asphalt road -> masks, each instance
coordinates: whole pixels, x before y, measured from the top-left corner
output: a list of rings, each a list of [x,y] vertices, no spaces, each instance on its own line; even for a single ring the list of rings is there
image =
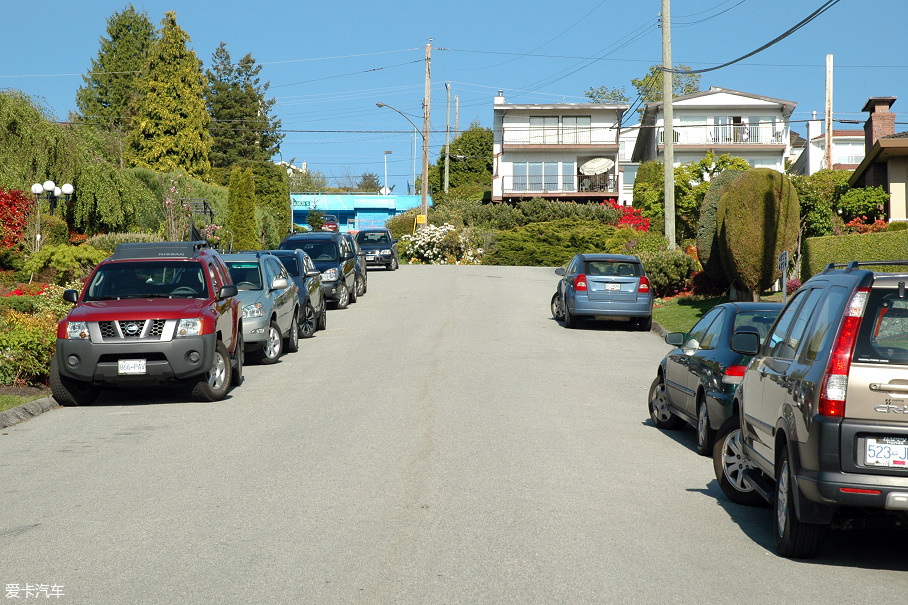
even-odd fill
[[[57,585],[65,603],[345,603],[484,604],[868,602],[903,602],[908,589],[905,535],[854,532],[834,534],[817,560],[789,561],[774,555],[770,510],[738,507],[721,496],[709,460],[694,454],[694,432],[662,433],[649,423],[645,399],[658,361],[669,348],[656,334],[630,331],[617,321],[567,330],[550,318],[548,304],[557,279],[551,269],[405,266],[398,272],[371,271],[368,294],[345,311],[329,311],[327,329],[273,366],[246,366],[246,382],[221,403],[185,403],[185,391],[172,388],[109,391],[87,408],[59,408],[0,432],[0,596],[12,601],[8,586]]]

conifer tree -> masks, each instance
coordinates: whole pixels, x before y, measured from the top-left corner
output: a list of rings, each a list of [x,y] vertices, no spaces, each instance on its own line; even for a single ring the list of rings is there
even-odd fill
[[[260,248],[260,244],[255,213],[255,194],[252,168],[243,169],[237,165],[231,172],[228,189],[228,205],[226,227],[232,235],[232,247],[236,250],[256,250]]]
[[[208,129],[210,121],[204,98],[207,83],[200,60],[186,45],[191,40],[187,33],[178,26],[175,13],[171,11],[166,13],[161,25],[161,38],[152,51],[151,57],[136,83],[137,99],[134,105],[134,119],[128,135],[128,157],[134,165],[150,168],[160,172],[169,172],[181,169],[194,176],[205,176],[210,169],[209,154],[211,144]]]
[[[212,119],[210,130],[212,140],[211,163],[214,168],[226,168],[241,160],[269,161],[277,151],[284,136],[280,131],[281,121],[269,113],[277,101],[264,98],[270,83],[261,83],[258,76],[261,69],[250,54],[246,54],[237,64],[233,64],[225,43],[221,43],[212,56],[212,69],[207,70],[208,86],[206,93],[207,106]]]
[[[153,25],[144,11],[140,13],[130,4],[121,12],[115,12],[107,21],[107,37],[101,37],[98,55],[91,63],[91,68],[83,78],[84,83],[76,93],[76,103],[79,113],[73,116],[74,121],[93,123],[113,129],[121,128],[127,124],[130,100],[134,92],[134,85],[137,75],[145,66],[158,37]]]

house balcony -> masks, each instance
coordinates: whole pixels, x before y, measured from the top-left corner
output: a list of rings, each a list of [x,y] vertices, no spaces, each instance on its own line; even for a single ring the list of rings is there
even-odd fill
[[[565,174],[553,174],[544,176],[515,176],[509,175],[501,177],[502,183],[501,196],[493,196],[493,201],[499,201],[542,197],[548,199],[568,201],[603,201],[618,198],[618,184],[613,170],[599,175]]]
[[[787,132],[783,129],[775,130],[772,123],[761,123],[752,125],[725,125],[677,126],[674,131],[674,144],[711,148],[716,146],[727,145],[762,146],[786,146]],[[659,145],[664,145],[664,128],[658,128],[656,134]]]
[[[532,127],[524,125],[502,126],[502,148],[509,148],[518,147],[524,149],[574,149],[581,150],[593,148],[602,149],[618,149],[617,137],[618,129],[611,127],[572,127],[568,126],[550,127]]]

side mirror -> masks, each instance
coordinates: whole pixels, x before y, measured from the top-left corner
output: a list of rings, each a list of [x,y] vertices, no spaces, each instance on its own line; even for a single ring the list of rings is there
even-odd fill
[[[746,327],[742,327],[733,334],[731,341],[731,349],[740,354],[752,356],[756,355],[760,347],[760,335],[752,328]]]
[[[321,273],[318,269],[313,269],[306,272],[305,277],[310,278],[318,277]]]
[[[271,285],[271,289],[274,290],[286,289],[289,285],[289,281],[285,278],[279,277],[280,278],[275,278]]]
[[[565,267],[560,267],[555,270],[556,275],[563,276],[565,275],[566,271]]]
[[[399,240],[397,239],[393,239],[392,244],[397,244]]]
[[[219,300],[226,298],[233,297],[238,295],[238,289],[236,285],[225,285],[220,288],[218,295]]]
[[[78,302],[79,294],[78,290],[66,289],[63,294],[63,300],[74,304]]]
[[[678,347],[684,344],[685,333],[679,332],[673,332],[665,335],[665,343]]]

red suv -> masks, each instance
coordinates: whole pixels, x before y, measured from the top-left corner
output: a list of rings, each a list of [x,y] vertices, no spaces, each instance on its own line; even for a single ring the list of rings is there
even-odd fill
[[[219,255],[204,242],[121,243],[112,256],[99,264],[88,279],[81,298],[76,290],[65,290],[63,298],[76,305],[58,325],[56,351],[50,366],[50,382],[54,398],[63,405],[85,405],[95,400],[104,385],[130,385],[177,380],[189,385],[196,399],[215,401],[223,399],[231,385],[238,385],[242,382],[243,345],[236,287]]]

